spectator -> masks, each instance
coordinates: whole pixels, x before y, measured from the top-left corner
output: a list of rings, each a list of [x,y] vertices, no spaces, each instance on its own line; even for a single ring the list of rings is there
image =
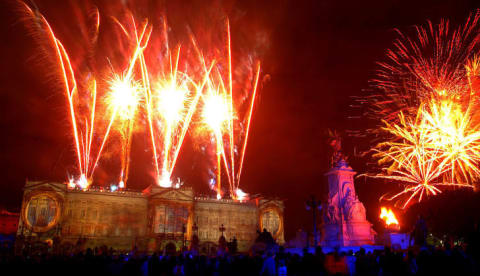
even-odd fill
[[[270,252],[267,253],[267,258],[264,260],[260,275],[261,274],[263,276],[275,276],[276,274],[276,265],[275,260],[272,253]]]

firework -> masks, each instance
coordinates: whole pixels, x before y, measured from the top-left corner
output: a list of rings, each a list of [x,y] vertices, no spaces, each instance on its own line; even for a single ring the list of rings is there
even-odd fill
[[[248,104],[244,115],[244,119],[240,119],[237,111],[240,107],[241,103],[236,103],[234,93],[233,85],[230,28],[228,20],[226,25],[227,33],[227,43],[226,66],[227,70],[222,74],[222,70],[217,70],[217,74],[209,78],[207,85],[207,92],[204,98],[203,115],[203,121],[214,134],[216,145],[217,167],[217,178],[216,185],[217,197],[221,197],[221,159],[223,161],[229,185],[230,196],[234,199],[239,200],[243,200],[248,195],[239,189],[240,181],[247,144],[257,90],[260,71],[260,62],[256,65],[251,87]],[[201,60],[203,60],[203,55],[199,54]],[[241,130],[237,133],[237,129]]]
[[[478,85],[479,61],[476,54],[480,48],[480,10],[469,17],[464,25],[456,29],[451,27],[448,21],[442,21],[437,26],[428,21],[427,27],[415,27],[416,36],[409,37],[397,30],[399,37],[394,44],[394,48],[387,52],[388,61],[381,63],[378,77],[374,81],[375,87],[379,93],[360,99],[359,104],[371,104],[368,114],[377,120],[381,117],[382,127],[369,130],[377,137],[377,143],[371,151],[381,169],[380,173],[371,174],[372,177],[386,179],[404,185],[404,190],[398,193],[384,195],[382,199],[394,200],[404,208],[416,200],[420,201],[427,195],[435,195],[442,192],[442,188],[457,187],[467,187],[472,188],[480,176],[480,170],[478,169],[480,144],[479,120],[473,111],[478,107]]]
[[[159,167],[157,171],[161,172],[157,177],[157,181],[160,186],[167,187],[172,187],[171,176],[175,163],[177,153],[177,149],[181,146],[185,133],[182,129],[188,129],[192,112],[195,110],[198,99],[195,95],[193,101],[189,103],[192,93],[189,86],[190,81],[186,76],[182,77],[176,77],[182,73],[175,71],[167,78],[162,78],[158,81],[154,90],[153,99],[151,103],[153,107],[149,109],[155,114],[153,116],[157,126],[160,131],[163,138],[163,157],[161,163],[161,171]]]
[[[100,28],[100,14],[98,10],[92,13],[93,31],[83,30],[85,34],[92,34],[88,39],[88,53],[77,58],[83,62],[74,68],[65,49],[46,20],[38,11],[34,11],[25,4],[25,9],[32,27],[45,51],[54,53],[53,63],[61,78],[62,87],[67,99],[78,170],[68,181],[68,187],[78,186],[85,190],[92,182],[94,173],[108,148],[119,154],[120,166],[119,180],[113,185],[120,189],[126,187],[128,181],[132,135],[141,119],[145,119],[151,141],[156,183],[164,187],[172,187],[172,174],[184,140],[200,101],[204,104],[202,116],[216,140],[218,198],[221,197],[221,181],[222,161],[226,170],[232,198],[243,200],[248,196],[238,188],[241,174],[257,90],[260,68],[259,62],[255,73],[251,75],[248,95],[237,95],[241,100],[234,102],[230,31],[227,21],[227,54],[223,65],[217,64],[217,49],[209,49],[206,56],[213,57],[208,63],[192,37],[193,47],[198,56],[196,62],[188,58],[188,50],[182,51],[182,42],[172,49],[169,44],[167,22],[163,19],[163,37],[152,37],[153,25],[146,20],[138,24],[131,13],[126,11],[123,18],[110,17],[119,35],[108,37],[110,42],[117,43],[112,56],[98,56],[94,49],[101,49],[100,53],[109,52],[97,45]],[[120,148],[108,147],[111,135],[120,140]],[[108,61],[109,70],[96,65],[103,58]],[[105,28],[108,36],[112,29]],[[236,110],[242,110],[241,117]],[[105,76],[104,71],[109,71],[109,75]],[[243,107],[243,102],[249,102]]]
[[[434,100],[430,102],[423,112],[423,118],[422,125],[423,131],[427,132],[427,142],[431,150],[438,149],[441,153],[442,162],[446,163],[449,167],[450,182],[464,183],[471,184],[478,180],[480,173],[478,166],[480,159],[480,134],[479,127],[472,119],[470,108],[464,109],[461,104],[452,99]]]
[[[70,120],[72,127],[72,132],[78,163],[78,176],[70,178],[69,183],[70,188],[73,183],[85,190],[91,184],[94,172],[98,164],[116,118],[120,121],[118,129],[122,137],[122,167],[120,181],[124,186],[128,175],[128,160],[132,126],[139,101],[138,94],[139,87],[137,82],[133,80],[133,69],[140,55],[146,47],[151,32],[145,23],[137,37],[137,43],[125,74],[121,77],[115,73],[109,84],[109,91],[103,91],[105,101],[99,101],[97,82],[92,72],[82,72],[82,76],[86,75],[87,79],[81,78],[81,83],[87,83],[87,85],[78,85],[77,77],[69,56],[63,45],[56,36],[46,19],[38,11],[34,11],[24,4],[30,25],[36,35],[40,46],[42,46],[47,54],[53,51],[54,55],[51,59],[56,70],[61,76],[62,86],[67,99]],[[93,37],[88,41],[93,44],[97,42],[100,20],[99,11],[95,10],[95,23]],[[98,125],[106,125],[104,131],[97,131]],[[107,113],[111,114],[108,121],[103,121]],[[94,146],[94,140],[101,140],[100,144]],[[87,56],[94,56],[90,52]],[[90,44],[90,48],[96,48]]]
[[[237,191],[236,189],[235,193],[237,197],[236,199],[239,201],[244,201],[248,199],[249,198],[247,193],[243,192],[241,189],[237,188]]]
[[[380,165],[387,165],[383,172],[372,177],[393,180],[407,185],[405,190],[393,196],[383,197],[389,200],[397,199],[406,194],[412,194],[403,204],[404,209],[417,195],[419,202],[425,195],[435,195],[441,192],[438,186],[463,187],[472,187],[472,182],[480,177],[480,172],[477,167],[479,159],[480,141],[480,133],[477,127],[470,121],[470,112],[462,109],[460,105],[450,98],[445,98],[441,100],[433,99],[426,104],[422,104],[414,118],[410,118],[400,113],[399,118],[399,124],[392,124],[384,122],[384,135],[390,138],[386,141],[378,144],[374,150],[376,152],[373,156],[377,158]]]
[[[440,179],[442,174],[446,172],[448,169],[440,163],[433,161],[438,160],[439,155],[432,155],[422,149],[419,149],[411,156],[408,159],[404,152],[398,153],[399,159],[390,156],[394,162],[401,164],[400,168],[390,170],[390,171],[373,175],[370,177],[392,180],[405,186],[404,190],[391,196],[389,194],[382,196],[381,199],[392,200],[397,200],[395,204],[399,205],[403,208],[407,207],[412,200],[416,198],[420,201],[423,199],[424,195],[435,195],[442,192],[438,187],[445,185],[452,186],[457,184],[443,183]]]
[[[398,113],[414,114],[421,103],[444,91],[462,99],[469,96],[470,86],[469,80],[466,76],[465,66],[480,49],[480,11],[477,11],[466,19],[466,23],[458,28],[453,28],[447,20],[442,20],[438,26],[429,21],[426,26],[415,26],[415,35],[409,36],[397,30],[399,38],[395,40],[393,48],[387,51],[387,61],[379,63],[380,67],[377,78],[373,80],[374,85],[382,93],[369,96],[367,100],[371,105],[370,113],[376,118],[381,118],[393,123],[398,117]]]
[[[229,111],[226,98],[222,95],[218,94],[218,90],[214,90],[210,89],[204,100],[203,116],[205,123],[209,126],[213,133],[215,138],[216,145],[217,167],[217,176],[216,185],[217,197],[221,198],[221,157],[223,156],[225,163],[226,167],[228,168],[224,147],[223,140],[223,134],[225,127],[230,120],[229,116],[233,115]],[[231,181],[230,174],[228,170],[227,171],[229,181]]]
[[[144,23],[139,33],[135,21],[131,15],[135,46],[135,48],[128,62],[128,67],[123,75],[114,74],[109,83],[109,90],[106,99],[107,109],[109,109],[111,114],[107,129],[94,165],[94,167],[97,165],[115,120],[118,119],[117,130],[121,138],[121,167],[118,185],[119,188],[125,188],[128,178],[129,171],[131,143],[135,120],[136,115],[140,101],[140,97],[141,85],[133,78],[135,65],[139,63],[139,59],[147,46],[151,35],[152,29],[148,27],[148,22]],[[132,37],[126,30],[126,29],[119,21],[114,18],[115,22],[120,26],[122,30],[128,37]]]
[[[145,84],[145,94],[147,114],[155,164],[156,174],[156,180],[158,184],[163,187],[172,187],[171,177],[182,145],[186,134],[188,130],[202,93],[204,87],[214,63],[206,71],[200,82],[195,82],[192,77],[178,69],[180,58],[180,46],[178,46],[174,60],[171,53],[167,53],[169,64],[165,67],[170,68],[168,72],[150,81],[144,57],[142,54],[142,67],[143,81]],[[157,157],[157,149],[163,146],[162,158]]]
[[[27,15],[27,21],[39,44],[43,49],[47,53],[53,52],[54,54],[51,60],[55,67],[55,72],[58,72],[61,77],[62,87],[67,100],[72,131],[77,158],[78,178],[73,177],[69,181],[69,186],[77,185],[82,188],[86,188],[90,185],[93,172],[95,165],[92,165],[92,142],[95,131],[95,122],[97,89],[96,80],[91,81],[93,84],[84,91],[80,91],[73,68],[68,54],[60,40],[56,36],[53,30],[43,15],[24,4],[23,6],[24,10]],[[79,104],[78,101],[82,98],[92,99],[87,104],[91,110],[86,116],[79,116],[77,112]],[[95,29],[98,31],[98,24]],[[83,122],[84,127],[80,126]],[[98,34],[96,31],[94,37]],[[96,23],[99,24],[99,19]]]
[[[132,133],[133,131],[133,126],[140,99],[139,96],[140,87],[132,80],[128,78],[122,78],[116,77],[111,84],[111,92],[108,98],[109,107],[112,109],[111,122],[113,122],[117,116],[119,121],[118,128],[121,138],[121,169],[119,183],[119,188],[125,188],[125,184],[128,179],[130,153]]]

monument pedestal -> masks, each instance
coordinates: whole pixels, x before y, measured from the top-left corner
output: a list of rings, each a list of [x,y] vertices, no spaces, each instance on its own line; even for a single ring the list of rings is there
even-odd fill
[[[353,176],[356,174],[343,158],[325,174],[327,176],[329,188],[328,203],[323,207],[324,223],[322,229],[322,246],[333,247],[373,245],[375,232],[372,228],[371,223],[366,220],[365,208],[356,195],[355,190]]]
[[[394,231],[390,231],[388,230],[383,233],[377,236],[377,243],[386,246],[396,249],[400,249],[404,250],[409,248],[410,244],[410,235],[406,233],[402,233]]]
[[[374,244],[374,233],[372,233],[371,224],[367,221],[363,221],[359,222],[345,222],[341,225],[337,224],[328,224],[324,225],[323,230],[323,236],[324,238],[322,242],[323,246],[333,247],[340,246],[340,247],[347,246],[355,246],[370,245]]]

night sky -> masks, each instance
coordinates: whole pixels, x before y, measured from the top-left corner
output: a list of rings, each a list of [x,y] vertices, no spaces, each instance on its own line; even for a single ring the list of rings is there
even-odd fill
[[[326,198],[326,182],[323,175],[328,169],[329,152],[326,133],[328,127],[343,132],[353,128],[359,130],[369,127],[363,120],[352,121],[348,118],[351,113],[351,96],[363,94],[362,90],[369,88],[369,80],[375,76],[376,62],[385,60],[385,52],[395,38],[394,27],[407,32],[415,25],[424,24],[428,18],[436,24],[442,18],[449,18],[454,24],[464,22],[469,13],[480,7],[479,1],[441,1],[437,0],[413,1],[402,0],[384,1],[242,1],[223,2],[189,1],[154,5],[162,6],[174,28],[180,29],[188,25],[194,30],[199,27],[196,20],[213,8],[222,10],[232,21],[232,43],[243,46],[240,38],[255,34],[256,29],[265,37],[261,58],[263,80],[255,108],[241,186],[245,192],[283,198],[286,204],[285,214],[287,238],[292,237],[298,228],[311,229],[310,214],[305,210],[303,202],[311,195],[321,198]],[[36,45],[22,22],[15,1],[2,1],[0,5],[0,61],[0,154],[0,206],[19,211],[25,179],[65,181],[67,171],[73,171],[75,157],[71,147],[70,127],[65,108],[64,96],[46,75],[39,60]],[[205,174],[205,160],[188,135],[174,174],[199,191],[208,192]],[[142,189],[150,184],[152,167],[149,153],[144,148],[149,146],[144,134],[135,134],[134,139],[130,183],[129,188]],[[65,33],[69,26],[75,26],[75,19],[69,4],[37,0],[36,4],[60,35],[71,41],[76,37],[75,33]],[[366,206],[369,220],[377,223],[379,195],[392,186],[369,183],[361,178],[356,180],[357,193]],[[368,143],[345,136],[344,147],[353,168],[362,174],[366,170],[365,161],[353,156],[353,148],[368,148]],[[101,11],[107,1],[94,1]],[[137,1],[136,10],[151,2]]]

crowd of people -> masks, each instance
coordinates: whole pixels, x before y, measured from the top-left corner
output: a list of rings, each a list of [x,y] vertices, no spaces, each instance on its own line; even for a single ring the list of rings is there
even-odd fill
[[[151,255],[145,255],[137,253],[123,254],[116,254],[108,251],[99,253],[89,249],[84,252],[69,255],[39,254],[25,255],[2,254],[0,260],[1,271],[14,271],[15,275],[32,275],[31,273],[42,275],[136,275],[141,276],[160,275],[197,275],[201,276],[240,275],[278,276],[289,275],[405,275],[480,275],[479,259],[477,252],[458,246],[454,247],[446,246],[441,248],[425,247],[417,247],[404,251],[387,248],[370,252],[361,249],[357,252],[341,252],[337,251],[327,254],[322,253],[322,248],[318,247],[310,254],[307,249],[301,254],[290,253],[281,247],[276,251],[261,252],[257,254],[231,254],[225,253],[214,256],[196,255],[189,253],[171,255],[155,253]]]

